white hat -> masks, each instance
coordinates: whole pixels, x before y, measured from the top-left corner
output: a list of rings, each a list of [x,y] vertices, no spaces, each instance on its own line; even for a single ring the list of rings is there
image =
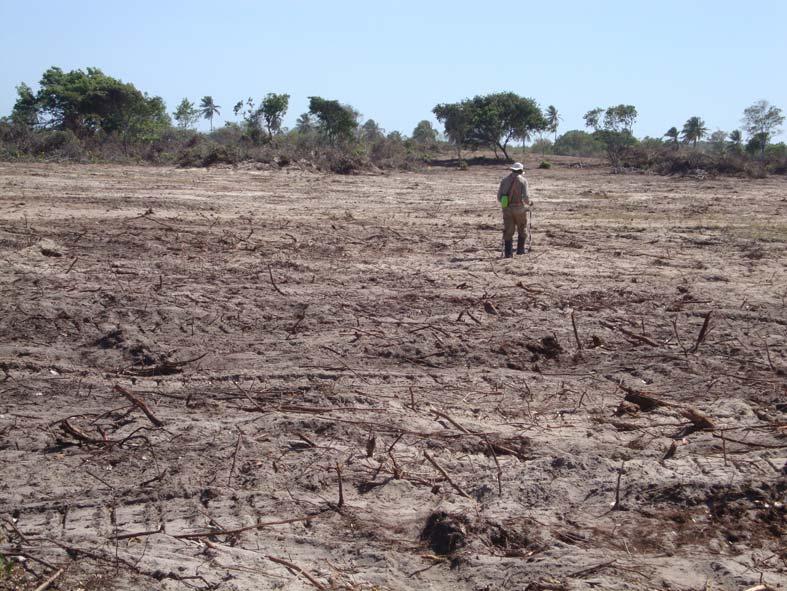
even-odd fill
[[[510,168],[510,170],[515,171],[523,171],[524,167],[522,163],[520,162],[515,162]]]

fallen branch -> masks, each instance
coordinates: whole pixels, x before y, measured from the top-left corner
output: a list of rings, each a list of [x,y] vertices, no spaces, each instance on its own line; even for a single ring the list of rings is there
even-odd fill
[[[237,440],[230,469],[228,476],[227,483],[227,487],[231,486],[232,477],[234,472],[237,460],[238,455],[241,447],[242,439],[242,434],[239,430]]]
[[[153,535],[164,532],[164,528],[163,524],[156,530],[152,530],[136,532],[130,532],[114,535],[110,539],[119,540],[129,539],[143,537]]]
[[[623,460],[619,469],[616,483],[615,494],[615,500],[611,510],[616,511],[621,509],[620,504],[620,489],[621,479],[624,472],[625,462]]]
[[[502,495],[502,470],[496,454],[494,447],[489,441],[488,437],[484,436],[484,438],[490,450],[497,468],[497,476],[499,495],[503,496]]]
[[[337,461],[336,466],[336,470],[338,478],[338,502],[337,506],[340,508],[343,507],[344,503],[343,486],[342,471],[341,467]]]
[[[36,587],[34,591],[44,591],[56,580],[62,575],[65,570],[64,568],[60,568],[43,582],[43,583]]]
[[[466,434],[472,434],[472,433],[453,419],[449,416],[439,411],[438,411],[433,408],[431,412],[437,416],[446,420],[460,431]]]
[[[661,344],[643,335],[638,334],[631,331],[627,329],[610,323],[605,321],[600,321],[600,324],[605,327],[619,332],[629,337],[653,347],[660,347]]]
[[[256,409],[265,414],[265,409],[258,404],[249,394],[247,391],[243,390],[237,382],[233,381],[231,383],[254,405]]]
[[[699,334],[696,342],[694,346],[690,352],[695,353],[700,345],[704,340],[709,330],[709,325],[711,316],[713,311],[711,309],[705,316],[704,321]]]
[[[67,419],[60,422],[60,428],[67,434],[83,443],[95,445],[106,445],[116,443],[115,441],[103,439],[97,439],[89,436],[70,424]]]
[[[178,539],[197,539],[207,537],[217,536],[234,535],[250,531],[262,529],[269,526],[289,524],[304,521],[310,521],[320,515],[320,513],[284,520],[268,522],[264,522],[253,525],[233,529],[215,530],[178,534],[171,536]]]
[[[707,416],[693,408],[689,407],[681,408],[680,414],[692,422],[697,429],[706,430],[711,430],[715,429],[715,425]]]
[[[722,439],[722,442],[728,441],[734,443],[753,447],[757,447],[767,449],[778,449],[787,448],[787,445],[778,445],[764,444],[753,442],[749,442],[737,439],[730,438],[723,435],[718,434],[714,433],[713,437]]]
[[[125,397],[142,411],[154,426],[161,427],[165,424],[157,418],[150,410],[142,399],[136,396],[126,389],[119,385],[115,385],[114,390],[125,396]]]
[[[268,266],[270,281],[272,286],[276,292],[283,296],[287,297],[287,294],[286,294],[278,287],[273,278],[271,266],[270,265]]]
[[[454,482],[445,470],[424,450],[424,455],[427,460],[437,469],[450,485],[462,496],[469,499],[473,498],[465,492],[458,484]]]
[[[583,348],[579,337],[576,323],[575,318],[575,314],[572,309],[571,315],[572,327],[579,353],[581,354]]]
[[[289,561],[268,555],[267,558],[272,561],[286,567],[290,570],[301,574],[306,577],[309,582],[319,590],[326,590],[327,588],[303,568]]]
[[[614,559],[609,561],[598,564],[569,574],[568,576],[571,578],[575,578],[584,576],[598,571],[611,565],[615,563],[617,559]]]

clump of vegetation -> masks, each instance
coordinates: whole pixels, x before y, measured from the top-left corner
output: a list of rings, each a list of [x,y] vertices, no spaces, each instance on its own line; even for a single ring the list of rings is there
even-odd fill
[[[499,151],[507,160],[511,160],[508,150],[511,140],[525,140],[534,132],[546,130],[549,126],[534,99],[522,97],[510,92],[478,96],[456,103],[440,104],[434,107],[433,112],[439,121],[443,122],[448,140],[457,147],[457,158],[461,161],[461,151],[462,147],[471,149],[486,148],[493,150],[497,156]]]
[[[587,127],[594,129],[593,136],[604,147],[607,156],[613,167],[619,168],[625,151],[638,142],[633,135],[633,126],[638,116],[636,108],[632,105],[626,105],[622,104],[605,109],[597,108],[587,112],[583,117]]]
[[[184,97],[170,115],[160,97],[150,95],[95,68],[67,72],[55,66],[43,72],[37,92],[23,82],[17,88],[17,98],[10,116],[0,119],[0,160],[29,160],[139,162],[185,166],[234,165],[246,161],[281,167],[295,163],[344,174],[366,169],[411,169],[455,148],[457,169],[466,170],[469,166],[461,151],[492,150],[496,158],[472,157],[473,163],[496,164],[501,157],[511,162],[515,142],[522,141],[522,149],[535,136],[529,152],[578,157],[605,157],[617,171],[636,168],[667,174],[707,173],[758,176],[768,173],[784,174],[787,169],[787,147],[770,142],[785,119],[780,109],[760,100],[744,111],[741,130],[711,132],[701,116],[690,117],[683,126],[671,126],[662,138],[636,138],[632,130],[639,114],[633,104],[591,109],[583,116],[590,131],[570,130],[557,136],[561,118],[554,104],[542,111],[534,100],[509,92],[480,95],[458,102],[435,105],[433,113],[445,127],[442,137],[427,119],[419,122],[409,138],[396,131],[387,134],[373,118],[362,122],[360,113],[350,105],[317,96],[309,97],[309,110],[300,116],[292,130],[282,126],[289,107],[290,94],[269,92],[258,102],[252,97],[237,102],[232,110],[237,119],[214,129],[214,119],[220,116],[222,107],[208,94],[195,103]],[[210,131],[204,134],[194,128],[201,119],[209,122]],[[538,168],[547,169],[553,164],[544,158]]]
[[[183,150],[178,154],[176,162],[180,167],[208,167],[217,164],[236,164],[244,159],[241,150],[234,147],[222,145],[214,142],[209,141],[207,142],[199,142],[195,145],[187,148]]]

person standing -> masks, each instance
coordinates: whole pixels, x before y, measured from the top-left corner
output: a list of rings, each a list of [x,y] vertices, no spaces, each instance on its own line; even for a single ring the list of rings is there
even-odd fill
[[[512,258],[513,236],[516,229],[518,237],[516,255],[526,254],[524,248],[526,243],[527,223],[527,218],[531,203],[528,188],[528,183],[524,175],[524,167],[522,163],[516,162],[510,167],[511,173],[501,180],[498,191],[497,198],[502,208],[503,216],[503,237],[505,258]]]

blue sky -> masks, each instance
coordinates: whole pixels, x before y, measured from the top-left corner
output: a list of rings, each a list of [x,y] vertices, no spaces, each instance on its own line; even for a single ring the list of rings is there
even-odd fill
[[[0,115],[9,115],[15,98],[15,86],[24,80],[35,87],[43,71],[54,64],[66,69],[94,66],[151,94],[162,96],[171,112],[183,96],[195,102],[208,93],[223,107],[215,125],[234,118],[231,106],[250,95],[258,100],[268,92],[286,92],[292,96],[285,126],[307,110],[308,96],[315,95],[348,103],[386,129],[409,133],[421,119],[430,119],[434,104],[459,101],[477,94],[509,90],[536,100],[543,107],[554,104],[563,118],[560,131],[583,127],[582,115],[591,108],[622,103],[634,104],[640,112],[635,134],[656,136],[696,115],[703,118],[710,130],[739,128],[743,109],[762,98],[787,111],[787,1],[663,0],[659,2],[562,0],[558,2],[398,1],[381,2],[304,0],[210,2],[170,0],[125,2],[81,0],[0,1],[0,56]]]

